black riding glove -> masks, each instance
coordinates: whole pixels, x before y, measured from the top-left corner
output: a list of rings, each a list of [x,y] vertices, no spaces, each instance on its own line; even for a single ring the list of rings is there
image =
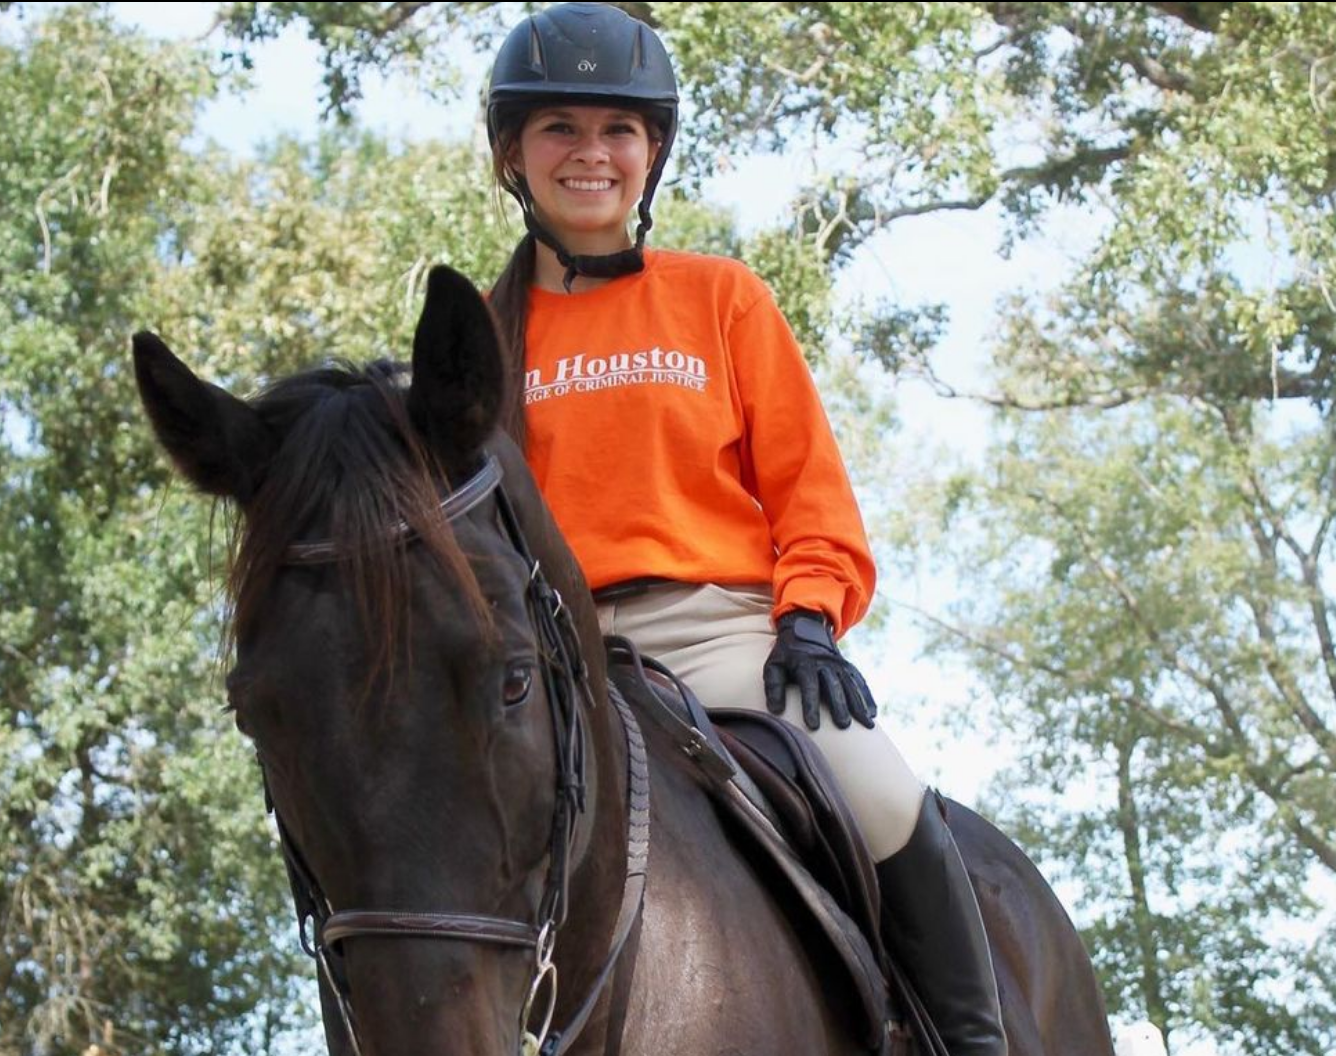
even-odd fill
[[[767,706],[773,714],[782,714],[785,709],[785,690],[790,683],[796,684],[800,691],[804,723],[813,731],[820,726],[819,705],[825,703],[837,728],[848,728],[852,719],[869,728],[874,727],[877,708],[867,684],[856,668],[838,652],[828,623],[822,614],[806,610],[793,610],[781,616],[777,622],[777,641],[765,665],[763,674]]]

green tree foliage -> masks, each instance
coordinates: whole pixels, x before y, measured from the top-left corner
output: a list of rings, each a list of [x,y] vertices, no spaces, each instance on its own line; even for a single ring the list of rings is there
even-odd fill
[[[219,4],[216,24],[226,30],[239,47],[225,55],[247,69],[252,63],[248,46],[277,37],[287,26],[300,25],[319,46],[324,70],[325,112],[342,122],[350,121],[361,91],[361,79],[367,69],[384,72],[394,69],[411,69],[422,86],[448,98],[460,89],[457,61],[460,48],[469,46],[465,31],[474,42],[489,41],[497,30],[500,5],[486,2],[431,3],[408,0],[390,3],[366,2],[243,2]]]
[[[4,502],[0,504],[0,786],[0,1052],[220,1052],[271,1052],[282,1032],[310,1015],[295,1002],[294,981],[308,970],[296,955],[286,889],[248,750],[221,709],[221,575],[227,522],[172,482],[139,414],[129,371],[128,334],[144,325],[161,331],[201,369],[247,390],[276,372],[335,355],[363,360],[403,349],[416,309],[415,286],[429,259],[444,255],[481,275],[497,269],[507,240],[470,151],[437,147],[399,150],[355,134],[307,147],[281,143],[252,165],[186,149],[197,107],[215,88],[202,57],[118,31],[100,10],[73,7],[36,22],[0,52],[0,89],[9,115],[0,134],[0,198],[15,205],[0,218],[0,408],[3,412]]]
[[[1016,830],[1080,890],[1092,919],[1087,938],[1110,987],[1112,1010],[1152,1018],[1165,1029],[1212,1035],[1231,1052],[1331,1052],[1336,993],[1331,990],[1330,935],[1320,934],[1311,879],[1336,864],[1328,581],[1333,448],[1315,412],[1298,417],[1236,402],[1215,405],[1162,397],[1119,410],[1009,416],[983,472],[957,479],[941,515],[954,537],[953,564],[968,575],[968,600],[955,605],[940,646],[969,649],[1021,756],[1003,784]]]
[[[133,396],[124,368],[126,334],[154,302],[163,245],[204,190],[181,154],[196,104],[212,87],[200,60],[116,33],[100,13],[78,9],[31,27],[22,43],[0,45],[0,91],[7,114],[0,136],[0,396],[4,501],[0,503],[0,883],[0,1052],[81,1052],[92,1042],[111,1052],[212,1051],[242,1039],[228,1024],[241,1010],[259,1006],[280,1019],[288,996],[282,987],[258,989],[282,958],[253,938],[267,930],[277,903],[277,878],[256,865],[268,845],[240,746],[219,740],[216,694],[206,693],[214,635],[209,614],[207,525],[195,508],[163,503],[157,491],[165,473],[132,416]]]
[[[669,31],[692,98],[704,115],[691,137],[699,166],[734,149],[820,142],[823,173],[804,194],[803,206],[847,251],[900,218],[947,210],[1001,209],[1016,239],[1038,231],[1053,204],[1085,206],[1106,225],[1098,244],[1077,274],[1058,312],[1099,325],[1121,320],[1148,296],[1179,292],[1193,305],[1208,293],[1217,319],[1239,333],[1223,358],[1215,347],[1166,356],[1166,344],[1143,350],[1134,339],[1107,351],[1103,372],[1072,371],[1046,401],[1133,398],[1151,384],[1187,391],[1214,384],[1235,395],[1326,398],[1329,394],[1331,195],[1336,186],[1332,17],[1318,4],[1025,3],[876,5],[824,4],[653,4]],[[1256,240],[1293,265],[1259,289],[1243,287],[1223,264],[1240,243]],[[1049,347],[1033,349],[1037,369],[1051,371]]]
[[[797,205],[805,231],[828,262],[839,266],[865,241],[898,220],[931,212],[996,209],[1009,221],[1012,240],[1035,233],[1054,204],[1085,207],[1106,225],[1089,259],[1076,264],[1060,313],[1104,328],[1101,371],[1055,370],[1043,342],[1010,345],[1011,356],[1028,354],[1053,391],[1026,394],[1034,405],[1132,399],[1157,386],[1192,392],[1209,385],[1237,395],[1328,399],[1331,369],[1322,354],[1331,341],[1331,195],[1336,186],[1332,15],[1313,3],[662,3],[621,4],[669,37],[692,118],[681,133],[690,175],[708,173],[721,160],[752,149],[812,149],[820,164]],[[498,25],[517,14],[510,4],[227,4],[220,18],[244,45],[297,21],[321,44],[330,76],[328,105],[338,113],[355,104],[358,70],[405,56],[433,71],[448,71],[466,40],[493,41]],[[1163,293],[1213,317],[1235,334],[1226,349],[1161,342],[1148,349],[1120,331],[1128,312]],[[937,309],[921,318],[895,304],[867,332],[866,351],[893,367],[936,376],[922,340],[936,332]],[[1292,265],[1256,288],[1221,266],[1241,242],[1259,242]]]

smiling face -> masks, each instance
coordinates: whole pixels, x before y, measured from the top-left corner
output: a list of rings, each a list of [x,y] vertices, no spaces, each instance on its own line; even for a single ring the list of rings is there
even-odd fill
[[[626,230],[627,218],[642,196],[646,180],[658,148],[643,117],[631,110],[590,106],[556,106],[537,109],[528,116],[521,131],[514,165],[527,181],[538,217],[571,252],[582,254],[611,254],[632,245]]]

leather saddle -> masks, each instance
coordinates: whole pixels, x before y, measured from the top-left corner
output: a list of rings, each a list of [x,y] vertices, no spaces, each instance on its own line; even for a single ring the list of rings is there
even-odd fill
[[[703,784],[741,851],[784,880],[794,897],[783,901],[802,916],[800,934],[817,934],[826,954],[833,954],[846,971],[851,990],[857,997],[855,1035],[880,1056],[907,1050],[910,1041],[903,1024],[906,995],[901,994],[899,972],[888,962],[879,935],[880,901],[871,857],[829,767],[808,737],[778,716],[736,709],[706,709],[666,667],[642,655],[625,638],[606,638],[611,685],[642,717],[665,729],[703,776]],[[908,998],[910,1016],[917,1019],[914,999]]]

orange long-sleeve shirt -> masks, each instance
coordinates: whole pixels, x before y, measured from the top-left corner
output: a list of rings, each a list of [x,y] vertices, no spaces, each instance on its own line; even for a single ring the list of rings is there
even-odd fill
[[[826,612],[840,634],[865,614],[875,585],[875,570],[857,504],[811,376],[790,328],[763,282],[738,261],[692,254],[646,250],[644,271],[574,295],[531,289],[525,386],[528,457],[541,489],[593,588],[644,576],[723,584],[772,583],[776,617],[796,607]]]

